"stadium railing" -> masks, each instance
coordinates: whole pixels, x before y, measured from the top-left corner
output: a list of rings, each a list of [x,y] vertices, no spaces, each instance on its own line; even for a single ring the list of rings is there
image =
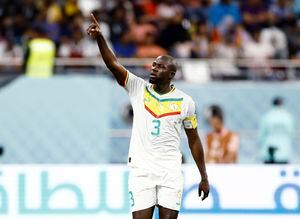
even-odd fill
[[[262,79],[271,80],[295,80],[300,79],[300,60],[284,59],[252,60],[254,59],[177,59],[179,64],[179,72],[176,77],[178,79],[182,79],[199,82],[206,82],[212,80],[258,80]],[[75,72],[80,73],[101,73],[106,70],[104,62],[99,57],[77,58],[60,58],[55,59],[55,73],[60,74],[71,73]],[[148,72],[147,70],[151,65],[153,58],[140,59],[136,58],[119,58],[119,61],[130,70],[136,70],[139,75],[143,77],[148,77]],[[10,58],[6,57],[2,57],[0,60],[0,76],[6,73],[18,74],[22,74],[22,63],[23,61],[21,57]]]

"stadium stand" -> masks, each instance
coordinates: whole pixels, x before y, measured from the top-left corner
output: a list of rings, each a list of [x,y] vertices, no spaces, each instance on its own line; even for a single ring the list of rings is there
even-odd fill
[[[88,0],[48,0],[44,1],[32,0],[2,0],[0,10],[0,56],[13,57],[21,57],[26,50],[26,44],[32,36],[32,28],[41,27],[57,45],[58,51],[57,56],[64,57],[94,57],[98,55],[97,47],[84,33],[88,24],[90,12],[94,12],[101,22],[103,32],[110,41],[112,46],[120,57],[137,57],[141,48],[149,48],[143,52],[142,57],[151,57],[154,53],[150,50],[166,51],[174,56],[184,58],[210,58],[214,57],[221,58],[251,57],[255,54],[263,58],[299,58],[299,22],[299,1],[283,0],[247,0],[243,1],[233,0],[182,0],[178,1],[172,0],[151,0],[147,1],[133,0],[112,0],[108,1],[102,0],[98,1]]]

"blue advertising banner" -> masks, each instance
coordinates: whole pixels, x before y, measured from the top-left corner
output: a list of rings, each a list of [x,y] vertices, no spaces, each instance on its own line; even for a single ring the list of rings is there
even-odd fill
[[[130,198],[127,187],[128,173],[128,167],[120,165],[3,165],[0,169],[0,218],[7,219],[27,219],[35,217],[40,219],[49,218],[95,218],[112,219],[131,218],[130,207]],[[183,173],[185,177],[184,191],[179,219],[210,218],[250,218],[279,219],[300,218],[300,166],[286,165],[282,166],[273,165],[269,166],[259,165],[208,165],[208,172],[211,185],[211,190],[209,198],[202,202],[198,196],[197,192],[200,176],[195,165],[188,165],[183,167]]]

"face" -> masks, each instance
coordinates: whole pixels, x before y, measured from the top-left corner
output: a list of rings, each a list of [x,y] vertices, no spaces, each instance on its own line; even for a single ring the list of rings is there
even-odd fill
[[[213,130],[218,131],[220,131],[222,128],[223,124],[221,120],[219,118],[215,117],[211,117],[210,119],[209,117],[209,122],[213,129]]]
[[[167,61],[160,57],[159,57],[153,62],[150,75],[149,82],[153,84],[161,84],[169,82],[173,77],[175,74],[175,72],[171,70],[170,69],[169,63]]]

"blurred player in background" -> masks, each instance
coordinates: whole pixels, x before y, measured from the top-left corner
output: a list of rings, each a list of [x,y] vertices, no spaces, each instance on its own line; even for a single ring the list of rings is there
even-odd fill
[[[129,153],[128,165],[130,166],[129,187],[129,191],[134,219],[151,219],[156,205],[158,206],[160,219],[176,219],[180,208],[183,185],[183,177],[181,171],[182,155],[180,151],[180,133],[183,125],[188,138],[190,148],[201,175],[201,181],[199,184],[199,197],[203,193],[202,201],[209,195],[209,186],[204,159],[204,154],[200,139],[197,132],[197,122],[195,112],[195,105],[191,97],[187,95],[170,84],[177,70],[177,66],[175,60],[169,56],[159,56],[153,63],[150,76],[149,83],[131,73],[120,64],[112,51],[108,46],[100,30],[99,25],[94,16],[92,14],[92,22],[87,30],[88,34],[97,40],[100,52],[106,65],[121,86],[123,86],[128,93],[132,104],[134,114],[132,134]]]
[[[294,124],[294,119],[292,115],[286,110],[284,106],[284,102],[283,98],[279,97],[275,97],[272,103],[273,106],[271,110],[266,113],[263,117],[260,124],[259,133],[259,141],[261,148],[261,156],[264,163],[273,163],[286,164],[290,162],[293,154],[292,150],[295,131]]]
[[[224,120],[223,111],[218,105],[213,105],[209,107],[206,117],[212,127],[212,131],[206,136],[207,149],[206,150],[206,161],[210,163],[235,163],[238,161],[239,137],[237,134],[227,129],[224,124]]]

